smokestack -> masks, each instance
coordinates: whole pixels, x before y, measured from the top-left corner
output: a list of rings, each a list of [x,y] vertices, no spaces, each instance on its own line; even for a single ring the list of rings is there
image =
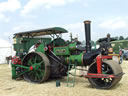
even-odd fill
[[[112,41],[110,39],[110,34],[108,32],[107,37],[107,42],[108,42]]]
[[[85,22],[84,20],[85,28],[85,32],[86,44],[86,52],[89,53],[91,52],[91,38],[90,27],[91,21],[87,20]]]

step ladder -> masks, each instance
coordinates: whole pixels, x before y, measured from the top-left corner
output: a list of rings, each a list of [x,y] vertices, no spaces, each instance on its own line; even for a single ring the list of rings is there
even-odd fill
[[[70,61],[68,66],[68,72],[67,72],[67,87],[74,87],[75,86],[76,66],[77,66],[77,62],[74,63],[73,64]],[[72,73],[70,72],[71,69],[73,71]],[[73,69],[73,70],[72,69]]]

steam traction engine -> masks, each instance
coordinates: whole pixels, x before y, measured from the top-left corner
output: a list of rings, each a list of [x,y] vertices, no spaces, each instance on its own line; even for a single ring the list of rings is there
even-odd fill
[[[76,66],[89,66],[87,73],[88,74],[84,76],[89,80],[90,84],[94,87],[105,89],[111,88],[113,86],[118,83],[121,79],[123,74],[122,69],[119,64],[115,61],[112,60],[112,56],[107,54],[109,54],[109,49],[111,49],[110,42],[112,40],[109,36],[105,39],[101,39],[100,42],[102,41],[102,42],[106,41],[106,43],[101,43],[100,47],[98,49],[92,50],[91,49],[91,42],[90,44],[91,39],[90,26],[91,21],[84,21],[85,27],[86,47],[84,48],[80,46],[80,42],[76,41],[69,42],[65,42],[60,36],[61,33],[65,33],[68,31],[64,29],[59,27],[55,27],[46,29],[37,30],[25,32],[22,32],[14,34],[14,48],[16,52],[16,57],[15,55],[12,59],[12,78],[15,79],[19,77],[21,77],[28,81],[36,83],[40,83],[44,82],[50,78],[54,78],[58,77],[65,76],[68,70],[71,70],[68,67],[69,64],[76,64]],[[37,38],[37,36],[41,36],[42,35],[50,35],[55,39],[51,40],[51,38]]]

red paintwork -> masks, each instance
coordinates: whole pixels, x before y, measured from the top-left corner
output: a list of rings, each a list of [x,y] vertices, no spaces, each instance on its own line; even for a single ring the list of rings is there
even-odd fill
[[[84,77],[89,78],[115,78],[115,76],[113,75],[99,74],[89,73],[86,73],[88,74]]]
[[[121,57],[122,53],[122,50],[120,50],[119,54]]]
[[[102,60],[105,59],[112,59],[112,56],[110,56],[106,55],[108,56],[100,55],[96,57],[97,67],[97,73],[100,74],[102,73],[101,67],[102,63]]]
[[[29,69],[32,70],[33,70],[33,67],[31,65]]]
[[[21,59],[16,56],[13,56],[12,59],[12,64],[21,64]]]
[[[36,48],[42,43],[38,43],[34,45],[34,48]]]
[[[51,46],[48,46],[48,50],[51,51]]]
[[[96,57],[97,67],[97,73],[100,74],[102,73],[101,67],[102,61],[101,57],[102,58],[100,55]]]
[[[112,59],[112,56],[110,56],[106,55],[108,56],[100,55],[96,57],[97,69],[97,73],[86,73],[88,74],[84,77],[89,78],[115,78],[115,76],[114,75],[110,75],[102,74],[102,60],[105,59]]]
[[[44,51],[47,51],[49,49],[46,47],[45,46]]]
[[[112,59],[112,56],[107,55],[107,56],[102,55],[102,57],[101,55],[102,59]]]

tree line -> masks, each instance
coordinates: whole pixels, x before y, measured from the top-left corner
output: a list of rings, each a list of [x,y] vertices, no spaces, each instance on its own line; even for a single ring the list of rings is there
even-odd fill
[[[115,39],[120,40],[128,40],[128,37],[124,38],[124,36],[116,36]]]

